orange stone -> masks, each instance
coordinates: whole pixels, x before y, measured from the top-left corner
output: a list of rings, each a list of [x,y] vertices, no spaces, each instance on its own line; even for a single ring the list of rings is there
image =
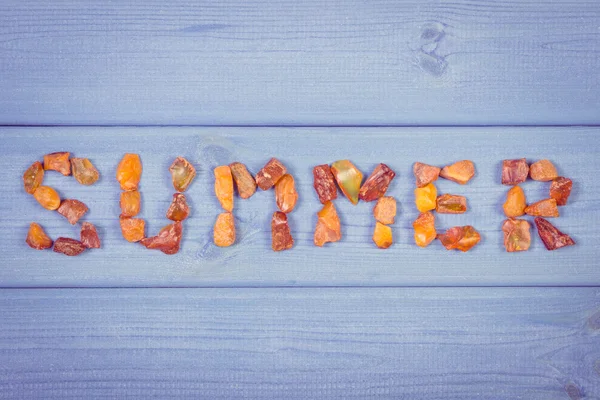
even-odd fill
[[[538,181],[551,181],[559,176],[556,169],[552,162],[546,159],[544,159],[531,164],[529,172],[532,179]]]
[[[523,190],[520,186],[513,186],[507,193],[506,200],[503,206],[504,213],[508,217],[517,217],[521,216],[525,214],[525,208],[527,207],[525,194]]]
[[[71,165],[69,160],[70,154],[69,152],[55,152],[44,156],[44,170],[53,170],[57,171],[66,176],[71,175]]]
[[[462,160],[448,166],[446,166],[441,170],[440,175],[441,177],[458,183],[463,185],[473,178],[475,174],[475,167],[472,161],[468,160]]]
[[[321,247],[326,243],[331,242],[336,242],[340,240],[342,236],[341,231],[341,225],[340,220],[333,202],[329,201],[324,204],[322,209],[317,214],[318,218],[314,236],[314,245]]]
[[[435,215],[431,212],[424,212],[419,215],[412,225],[414,230],[414,239],[417,246],[422,247],[427,247],[432,241],[436,239],[437,233],[435,227]]]
[[[552,198],[548,198],[550,199],[545,199],[532,204],[525,208],[525,213],[532,216],[543,217],[559,217],[559,211],[557,205],[556,200]]]
[[[467,211],[467,201],[464,196],[448,194],[440,195],[436,200],[436,212],[443,214],[459,214],[463,213]]]
[[[294,208],[296,204],[298,198],[298,194],[295,187],[295,183],[294,178],[289,174],[285,174],[275,185],[275,191],[276,203],[278,207],[282,212],[287,213],[291,212]]]
[[[80,184],[87,185],[91,185],[99,179],[100,175],[98,171],[88,158],[72,158],[71,161],[72,173],[74,177]]]
[[[47,186],[39,186],[35,191],[33,195],[40,205],[45,208],[49,210],[54,210],[58,209],[61,203],[60,197],[56,191],[52,188]]]
[[[233,211],[234,205],[234,198],[233,194],[234,190],[233,183],[233,179],[230,167],[226,165],[222,165],[224,166],[219,166],[214,169],[215,182],[214,187],[215,194],[221,205],[223,209],[230,212]]]
[[[121,217],[133,217],[139,214],[141,207],[141,193],[137,190],[133,190],[131,191],[121,192],[120,199]]]
[[[44,176],[44,169],[42,165],[39,161],[36,161],[27,169],[23,176],[24,189],[28,194],[33,194],[36,190],[42,183]]]
[[[145,238],[145,222],[143,219],[131,218],[120,217],[120,223],[122,234],[125,239],[130,242],[137,242]]]
[[[452,250],[454,249],[466,252],[479,243],[481,238],[479,233],[471,226],[459,226],[448,229],[444,234],[438,235],[438,238],[447,250]]]
[[[413,172],[415,176],[416,180],[416,186],[420,188],[425,186],[437,180],[441,171],[440,167],[433,166],[419,162],[415,162],[413,166]]]
[[[425,186],[421,188],[417,188],[414,190],[415,198],[415,202],[417,209],[421,212],[425,212],[436,209],[437,199],[437,189],[433,183],[430,183]]]
[[[30,225],[26,239],[26,243],[33,249],[42,250],[47,249],[52,247],[53,242],[49,236],[45,232],[42,227],[38,224],[33,222]]]
[[[395,198],[391,196],[384,196],[379,198],[373,210],[374,218],[379,222],[383,224],[389,225],[394,223],[397,210],[397,203]]]
[[[376,244],[378,248],[385,249],[389,248],[393,243],[393,235],[391,227],[390,227],[379,222],[376,222],[376,224],[372,239],[375,244]]]
[[[213,234],[213,240],[215,245],[221,247],[226,247],[230,246],[235,243],[236,235],[234,217],[231,212],[225,212],[218,215],[217,219],[214,225]]]
[[[141,160],[138,154],[127,153],[123,157],[118,165],[116,172],[116,178],[120,185],[121,189],[126,191],[137,190],[143,170]]]

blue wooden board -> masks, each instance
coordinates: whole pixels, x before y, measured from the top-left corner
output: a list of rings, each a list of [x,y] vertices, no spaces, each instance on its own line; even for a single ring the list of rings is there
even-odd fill
[[[168,289],[0,290],[0,397],[15,399],[127,398],[218,399],[314,399],[397,399],[401,398],[447,400],[480,399],[540,399],[547,400],[600,399],[600,290],[596,288],[444,288],[321,289]]]
[[[167,2],[129,1],[115,2],[79,1],[4,0],[0,6],[0,124],[248,124],[257,125],[474,124],[591,124],[600,122],[599,58],[600,46],[598,26],[600,3],[596,0],[536,0],[514,1],[431,0],[335,1],[258,0],[206,1],[171,0]]]
[[[600,283],[598,230],[600,187],[597,183],[598,128],[180,128],[7,128],[0,130],[3,145],[0,163],[0,180],[5,185],[0,197],[1,233],[4,251],[0,253],[0,280],[5,287],[58,286],[306,286],[567,285],[596,285]],[[501,206],[509,187],[499,184],[502,158],[553,159],[561,174],[571,177],[575,185],[568,205],[560,208],[561,218],[552,220],[559,228],[572,235],[578,245],[553,252],[547,251],[533,229],[533,245],[529,252],[507,254],[503,248],[501,227],[504,217]],[[389,250],[377,250],[371,239],[374,226],[373,203],[350,204],[342,195],[336,201],[342,221],[343,241],[319,249],[312,244],[317,211],[322,208],[312,186],[312,166],[349,157],[367,175],[378,162],[385,162],[398,173],[388,192],[399,200],[399,215],[393,227],[396,242]],[[48,172],[45,183],[57,188],[64,198],[76,198],[87,203],[91,211],[85,218],[99,226],[105,248],[72,259],[49,251],[31,250],[24,241],[30,221],[39,221],[52,237],[78,236],[78,227],[71,227],[61,215],[45,210],[23,190],[21,176],[30,163],[49,152],[66,150],[93,160],[103,176],[95,186],[85,187],[55,172]],[[212,226],[221,209],[213,191],[213,167],[242,160],[255,174],[272,155],[280,158],[289,168],[298,183],[299,201],[289,220],[296,243],[293,249],[279,254],[271,250],[270,218],[276,208],[273,191],[258,193],[249,200],[235,199],[235,213],[239,241],[231,248],[218,248],[212,244]],[[187,194],[193,211],[186,223],[181,253],[170,257],[123,240],[118,222],[120,189],[113,175],[123,152],[139,152],[145,167],[141,183],[143,202],[141,217],[148,219],[148,234],[154,234],[169,221],[164,217],[173,193],[168,167],[175,157],[183,154],[197,166],[199,175]],[[452,226],[471,224],[484,236],[480,245],[468,253],[448,252],[437,241],[424,250],[414,245],[412,223],[418,214],[414,205],[412,163],[418,160],[442,166],[464,158],[474,160],[478,174],[465,186],[441,179],[436,182],[439,192],[466,195],[470,209],[464,215],[437,215],[437,228],[442,231]],[[549,183],[529,181],[523,185],[530,203],[548,197]]]
[[[124,2],[5,0],[0,5],[0,204],[0,399],[190,398],[489,399],[557,400],[600,399],[599,187],[597,173],[600,96],[600,2],[589,0],[472,1],[468,0],[296,1],[128,1]],[[513,157],[550,158],[574,182],[573,195],[555,225],[574,237],[578,246],[547,253],[534,230],[530,252],[506,255],[501,244],[502,201],[507,188],[499,184],[500,160]],[[396,243],[387,251],[376,250],[371,242],[372,204],[350,205],[344,198],[336,201],[344,228],[344,240],[321,250],[311,244],[319,204],[312,188],[311,167],[349,157],[367,174],[379,162],[386,162],[399,173],[389,192],[400,200],[400,213],[393,227]],[[21,175],[28,164],[49,152],[65,150],[92,159],[103,175],[97,185],[87,189],[51,172],[45,182],[91,206],[86,219],[98,225],[105,247],[74,259],[29,249],[24,242],[28,223],[38,220],[53,237],[79,235],[60,215],[42,209],[22,190]],[[275,209],[273,193],[260,193],[248,201],[235,200],[239,243],[226,250],[211,245],[211,229],[219,207],[213,195],[212,167],[239,159],[256,172],[272,155],[281,158],[295,175],[301,198],[290,220],[296,243],[294,250],[277,255],[270,250],[269,216]],[[142,214],[152,234],[168,221],[163,217],[172,193],[167,169],[174,156],[184,155],[196,164],[200,173],[188,196],[193,212],[186,224],[182,251],[172,258],[125,242],[118,231],[118,189],[113,172],[124,151],[139,152],[144,162]],[[478,175],[467,187],[440,180],[439,191],[467,195],[470,209],[465,215],[439,217],[438,229],[470,223],[482,232],[482,243],[469,254],[448,253],[437,243],[422,251],[412,244],[412,163],[417,160],[442,165],[464,158],[475,160]],[[546,197],[548,184],[525,183],[529,201]],[[431,128],[436,125],[481,127]]]

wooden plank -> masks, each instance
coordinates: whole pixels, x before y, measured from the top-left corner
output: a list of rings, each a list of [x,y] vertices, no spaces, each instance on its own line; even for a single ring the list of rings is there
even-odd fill
[[[594,316],[600,308],[600,289],[596,288],[464,288],[346,289],[274,289],[0,290],[0,360],[0,386],[2,397],[15,399],[126,398],[360,398],[419,398],[452,400],[469,398],[569,400],[568,392],[579,391],[582,399],[600,399],[600,376],[597,369],[600,358],[600,331]]]
[[[282,0],[276,2],[239,0],[190,2],[185,0],[108,2],[5,0],[0,7],[0,50],[3,56],[0,71],[0,124],[281,124],[285,125],[376,124],[594,124],[599,122],[600,94],[598,87],[600,2],[557,0],[496,1],[384,0],[373,2],[341,0],[335,2]]]
[[[598,231],[600,190],[596,174],[598,128],[383,128],[361,129],[336,128],[1,128],[0,181],[5,185],[0,194],[0,237],[4,238],[0,255],[0,281],[3,286],[220,286],[459,285],[600,285]],[[534,230],[532,250],[519,254],[505,254],[500,227],[504,218],[501,206],[508,188],[499,183],[501,159],[525,156],[532,160],[548,158],[557,164],[559,172],[574,179],[573,194],[555,224],[574,238],[578,246],[547,252]],[[398,173],[388,192],[399,200],[399,216],[393,226],[396,244],[386,251],[376,249],[371,239],[374,222],[371,202],[352,206],[342,195],[336,202],[343,224],[343,241],[317,249],[312,242],[317,212],[321,207],[312,186],[312,166],[349,157],[367,175],[378,162],[386,162]],[[53,238],[61,236],[79,237],[78,228],[70,226],[61,215],[43,209],[23,190],[21,176],[28,165],[50,151],[71,150],[75,156],[90,157],[100,170],[103,178],[93,187],[85,187],[57,173],[49,172],[44,182],[57,188],[64,198],[76,198],[87,203],[91,211],[85,219],[98,224],[105,248],[74,258],[30,249],[24,241],[30,221],[39,221]],[[260,192],[248,200],[236,199],[235,212],[239,240],[235,246],[223,249],[212,245],[212,227],[220,208],[213,192],[213,167],[240,160],[255,174],[271,156],[278,156],[294,175],[298,184],[299,202],[289,221],[297,244],[292,250],[278,254],[271,250],[270,218],[276,208],[273,192]],[[113,174],[123,152],[140,152],[145,167],[141,185],[143,203],[141,216],[148,220],[148,234],[154,234],[169,221],[164,216],[173,192],[168,167],[176,155],[184,155],[199,167],[198,178],[187,193],[193,212],[186,224],[181,253],[170,257],[123,240],[118,223],[120,190]],[[425,250],[414,246],[411,222],[419,215],[413,203],[412,163],[417,160],[442,165],[465,158],[474,160],[478,175],[465,187],[443,179],[437,182],[439,192],[467,195],[470,210],[462,215],[438,215],[437,228],[442,231],[452,226],[472,224],[483,234],[482,244],[467,254],[448,252],[437,242]],[[548,196],[549,184],[530,181],[524,185],[530,203]]]

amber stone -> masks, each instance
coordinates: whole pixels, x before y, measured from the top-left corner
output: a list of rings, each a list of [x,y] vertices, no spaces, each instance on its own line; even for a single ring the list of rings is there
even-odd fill
[[[552,198],[539,201],[530,205],[525,208],[525,213],[532,216],[545,217],[559,217],[559,211],[557,205],[556,200]]]
[[[531,165],[529,170],[530,176],[533,180],[540,181],[550,181],[558,177],[558,174],[556,169],[552,162],[546,159],[535,162]]]
[[[181,192],[185,192],[194,179],[196,175],[196,171],[194,166],[183,157],[180,156],[175,159],[171,165],[169,169],[172,179],[172,183],[176,191]]]
[[[502,168],[501,183],[505,185],[516,185],[522,183],[526,181],[529,173],[529,166],[525,158],[520,159],[503,160]]]
[[[180,245],[182,236],[183,226],[179,220],[162,228],[156,236],[141,239],[140,243],[148,249],[156,249],[161,251],[165,254],[170,255],[176,254],[180,249]]]
[[[30,225],[26,239],[26,243],[33,249],[42,250],[47,249],[52,247],[53,242],[49,236],[45,232],[39,224],[32,222]]]
[[[319,198],[319,201],[323,204],[329,201],[333,200],[337,198],[337,188],[335,183],[335,179],[329,165],[324,164],[313,167],[313,186]]]
[[[445,194],[438,197],[436,201],[436,212],[444,214],[459,214],[463,213],[467,211],[467,201],[464,196],[448,194]]]
[[[121,189],[126,191],[137,190],[143,170],[141,160],[138,154],[127,153],[123,157],[118,165],[116,172],[116,178],[120,185]]]
[[[68,222],[73,225],[77,223],[82,216],[89,210],[87,206],[82,202],[74,199],[66,199],[62,201],[60,206],[57,210],[57,212],[67,218]]]
[[[44,156],[44,170],[53,170],[57,171],[66,176],[71,175],[71,165],[69,160],[70,154],[69,152],[55,152]]]
[[[552,181],[550,188],[550,197],[555,199],[558,206],[562,206],[566,205],[572,189],[572,183],[571,179],[563,177],[558,177]]]
[[[246,199],[251,197],[256,191],[257,184],[255,180],[244,164],[237,162],[229,164],[229,165],[233,179],[237,188],[238,194],[242,199]]]
[[[415,243],[420,247],[427,247],[434,239],[435,241],[437,235],[435,227],[435,217],[433,213],[428,211],[428,212],[421,213],[413,223],[414,237]]]
[[[215,194],[221,205],[223,209],[230,212],[233,211],[234,206],[233,185],[233,178],[229,166],[223,165],[224,166],[219,166],[214,169],[214,173],[215,179],[214,188]]]
[[[389,248],[393,243],[393,233],[391,227],[388,226],[377,221],[376,223],[372,239],[378,248],[385,249]]]
[[[282,212],[278,211],[273,213],[271,225],[272,237],[272,249],[275,251],[281,251],[290,249],[294,246],[294,241],[290,231],[290,228],[288,222],[287,215]]]
[[[527,207],[525,194],[523,190],[520,186],[513,186],[507,193],[506,200],[503,206],[504,213],[508,217],[517,217],[521,216],[525,214],[525,208]]]
[[[419,162],[415,162],[413,166],[413,172],[415,176],[416,181],[415,182],[416,186],[420,188],[425,186],[437,180],[440,174],[441,170],[439,167],[433,166]]]
[[[137,190],[133,190],[131,191],[121,192],[120,199],[121,217],[133,217],[139,214],[141,207],[141,193]]]
[[[562,232],[545,219],[537,216],[534,220],[538,231],[538,233],[545,246],[549,250],[555,250],[566,246],[570,246],[575,245],[574,240],[568,235]]]
[[[359,200],[359,192],[363,178],[363,174],[348,160],[340,160],[331,164],[331,171],[333,174],[339,187],[346,197],[350,200],[352,204],[356,205]]]
[[[175,193],[171,204],[166,214],[167,218],[173,221],[182,221],[186,219],[189,215],[190,210],[185,196],[183,193]]]
[[[55,252],[64,254],[68,256],[76,256],[80,254],[86,250],[85,245],[81,242],[77,240],[63,237],[60,237],[55,241],[53,251]]]
[[[221,247],[226,247],[230,246],[235,243],[236,237],[236,233],[234,217],[231,212],[225,212],[220,214],[219,214],[213,228],[213,240],[215,245]]]
[[[525,251],[529,249],[531,242],[530,230],[531,226],[527,220],[509,218],[505,220],[502,226],[502,230],[504,234],[504,245],[507,252],[512,252]]]
[[[72,173],[74,177],[80,184],[87,185],[91,185],[99,179],[100,175],[98,171],[88,158],[72,158],[71,161]]]
[[[296,204],[298,198],[298,194],[295,187],[295,183],[294,178],[289,174],[285,174],[275,185],[275,191],[276,203],[278,207],[282,212],[287,213],[291,212],[294,208]]]
[[[279,160],[275,158],[271,158],[263,168],[257,173],[256,178],[256,182],[258,186],[261,190],[267,190],[273,187],[277,182],[283,176],[287,173],[287,169]]]
[[[128,218],[120,217],[120,223],[122,234],[125,239],[130,242],[137,242],[141,240],[145,237],[145,221],[142,219],[132,218]]]
[[[101,243],[95,226],[88,222],[84,222],[81,229],[80,236],[80,240],[86,248],[101,248]]]
[[[384,196],[379,198],[373,210],[374,218],[379,222],[383,224],[389,225],[394,223],[397,211],[397,207],[396,198],[389,196]]]
[[[23,176],[24,189],[28,194],[33,194],[36,190],[42,183],[44,176],[44,169],[42,165],[39,161],[36,161],[26,170]]]
[[[414,190],[415,198],[415,202],[417,209],[421,212],[425,212],[436,209],[437,194],[437,190],[434,184],[431,183],[421,188],[417,188]]]
[[[450,180],[463,185],[473,178],[475,174],[475,167],[472,161],[468,160],[462,160],[450,165],[443,168],[440,173],[440,177]]]
[[[314,235],[314,245],[321,247],[328,242],[336,242],[340,240],[342,236],[341,231],[341,225],[340,220],[333,202],[330,201],[325,203],[322,209],[317,214],[318,219]]]
[[[366,180],[360,188],[359,193],[359,199],[368,202],[374,201],[383,196],[384,196],[391,182],[396,175],[394,171],[385,164],[379,163],[375,168],[371,175]]]
[[[481,238],[480,235],[474,227],[470,226],[459,226],[448,229],[444,234],[438,235],[438,238],[447,250],[452,250],[454,249],[466,252],[479,243]]]
[[[61,203],[60,197],[56,191],[52,188],[47,186],[39,186],[35,191],[33,195],[40,205],[45,208],[49,210],[54,210],[58,209]]]

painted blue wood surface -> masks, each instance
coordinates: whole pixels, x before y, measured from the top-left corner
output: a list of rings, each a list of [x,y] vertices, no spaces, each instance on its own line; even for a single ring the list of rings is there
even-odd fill
[[[0,130],[3,145],[0,163],[0,180],[5,185],[0,197],[1,234],[4,248],[0,255],[0,281],[4,287],[59,286],[332,286],[461,285],[600,285],[598,224],[600,220],[600,192],[595,165],[599,156],[597,128],[158,128],[7,128]],[[549,253],[532,230],[533,246],[528,252],[507,254],[502,243],[503,204],[508,187],[500,184],[501,159],[518,157],[534,160],[548,158],[555,162],[560,173],[573,179],[574,188],[568,205],[560,208],[561,217],[552,221],[575,239],[578,245]],[[399,215],[393,227],[396,243],[387,251],[376,249],[371,239],[374,226],[373,203],[350,204],[342,195],[336,202],[343,225],[343,241],[319,249],[312,242],[317,212],[322,208],[312,186],[312,166],[349,157],[367,175],[378,162],[385,162],[398,173],[388,192],[399,200]],[[34,251],[24,241],[30,221],[40,222],[52,237],[78,236],[78,227],[71,227],[61,215],[44,209],[22,189],[22,174],[30,164],[48,152],[71,150],[75,156],[90,157],[103,176],[96,186],[85,187],[55,172],[47,172],[46,183],[57,188],[64,198],[77,198],[89,205],[91,212],[84,218],[98,225],[105,247],[72,259],[49,251]],[[213,190],[213,167],[242,160],[255,174],[272,155],[279,157],[296,177],[300,202],[289,218],[296,245],[292,250],[280,253],[271,251],[270,218],[276,208],[273,191],[258,193],[249,200],[235,199],[235,212],[239,241],[231,248],[218,248],[212,244],[212,227],[220,209]],[[181,253],[170,257],[123,240],[118,223],[120,189],[113,175],[123,152],[139,152],[144,165],[141,187],[143,202],[141,217],[148,219],[148,234],[154,234],[169,221],[164,217],[173,193],[168,167],[175,157],[182,154],[198,166],[198,177],[187,193],[193,211],[186,223]],[[482,243],[469,253],[447,252],[437,241],[424,250],[414,245],[412,223],[418,214],[414,205],[412,163],[418,160],[442,166],[461,159],[472,159],[478,172],[470,184],[463,186],[441,179],[436,182],[440,193],[462,194],[468,198],[469,211],[462,215],[437,215],[437,228],[442,231],[452,226],[471,224],[482,233]],[[523,185],[530,203],[548,197],[549,184],[530,181]]]
[[[600,65],[600,4],[597,0],[453,1],[430,0],[336,1],[257,0],[205,1],[76,1],[4,0],[0,6],[0,124],[246,124],[321,125],[408,124],[590,124],[599,122],[600,96],[598,84]]]
[[[208,289],[0,290],[0,397],[15,399],[161,398],[336,399],[431,399],[440,400],[491,399],[555,400],[600,399],[600,292],[599,288],[481,288],[289,289]],[[581,397],[568,396],[577,392]]]
[[[502,399],[553,400],[600,399],[599,189],[596,170],[599,128],[264,128],[260,125],[599,125],[600,3],[592,0],[467,1],[412,0],[355,1],[153,1],[101,2],[6,0],[0,6],[0,125],[254,125],[247,128],[0,128],[0,287],[21,287],[0,290],[0,399],[177,398],[319,398]],[[530,253],[507,255],[501,247],[501,206],[506,188],[497,183],[501,158],[552,158],[562,174],[575,180],[571,201],[555,224],[575,238],[578,246],[552,253],[545,251],[536,234]],[[389,192],[400,199],[400,214],[393,230],[397,243],[387,251],[376,251],[371,243],[371,205],[350,206],[343,198],[337,202],[344,226],[344,241],[322,250],[310,245],[318,203],[311,185],[311,166],[348,156],[367,174],[377,162],[386,162],[399,173]],[[91,158],[103,175],[97,186],[86,188],[50,172],[45,179],[65,196],[82,199],[92,208],[88,219],[98,225],[106,247],[75,259],[28,249],[23,241],[29,221],[39,220],[53,237],[79,234],[58,215],[41,209],[21,188],[21,175],[30,162],[59,149]],[[218,249],[211,245],[211,227],[219,208],[212,192],[212,167],[240,159],[255,173],[272,155],[280,157],[293,171],[300,188],[300,203],[290,219],[297,244],[295,250],[277,255],[269,249],[269,214],[275,210],[273,193],[260,193],[248,201],[235,201],[240,242],[231,249]],[[174,155],[186,155],[199,167],[199,177],[188,194],[194,212],[186,225],[182,253],[171,258],[124,242],[118,228],[118,192],[113,172],[123,151],[139,152],[144,160],[143,213],[151,233],[161,228],[172,191],[166,171]],[[483,243],[470,254],[448,253],[437,244],[423,251],[412,245],[410,223],[413,219],[411,162],[418,160],[442,165],[461,158],[474,159],[478,172],[474,182],[464,187],[440,180],[439,190],[467,195],[471,209],[463,216],[441,216],[439,228],[472,222],[483,234]],[[382,288],[382,286],[581,285],[597,287],[531,288]],[[546,196],[547,184],[525,184],[530,201]],[[92,286],[104,289],[28,289],[24,288]],[[168,289],[113,289],[132,286],[173,287]],[[180,286],[221,288],[184,289]]]

